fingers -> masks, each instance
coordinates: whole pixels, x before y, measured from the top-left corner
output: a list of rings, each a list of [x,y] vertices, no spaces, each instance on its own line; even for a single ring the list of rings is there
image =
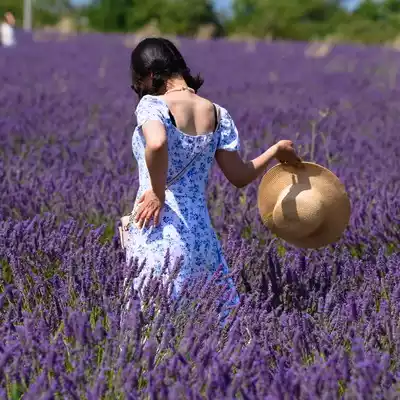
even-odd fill
[[[153,225],[156,226],[159,224],[161,209],[155,208],[157,209],[151,208],[147,208],[143,210],[142,211],[139,217],[136,222],[137,222],[137,226],[141,229],[146,227],[150,225],[150,222],[153,217]]]
[[[140,196],[141,197],[137,199],[136,204],[133,211],[135,218],[135,222],[137,222],[140,216],[140,214],[143,210],[145,208],[141,207],[145,199],[146,192],[145,192]]]
[[[147,222],[150,218],[153,210],[149,209],[149,204],[145,204],[147,205],[142,206],[138,213],[135,221],[137,225],[139,228],[143,228],[146,224],[146,220]]]
[[[154,226],[159,224],[160,215],[162,204],[159,200],[151,196],[151,192],[148,197],[145,191],[142,196],[138,199],[137,204],[137,208],[134,214],[136,226],[140,229],[144,228],[149,225],[151,218],[154,218]]]
[[[145,205],[141,206],[137,209],[136,217],[135,218],[135,222],[138,223],[140,219],[141,220],[143,216],[145,211],[146,211],[146,206]]]
[[[141,229],[147,226],[150,220],[153,213],[152,210],[145,210],[147,211],[142,214],[142,217],[138,224]]]
[[[156,209],[154,213],[154,226],[158,226],[160,217],[160,210],[158,209]]]
[[[140,230],[141,229],[145,227],[146,225],[146,223],[148,219],[147,217],[143,217],[138,221],[137,226]]]
[[[302,163],[302,159],[295,154],[294,153],[292,157],[289,156],[284,159],[278,159],[279,162],[283,164],[295,165],[296,166]]]
[[[141,226],[141,228],[144,228],[148,226],[149,224],[149,220],[150,222],[151,217],[147,216],[143,219],[143,222]]]
[[[279,144],[279,148],[277,156],[277,160],[282,164],[286,164],[294,166],[301,166],[302,160],[298,155],[294,147],[294,145],[293,141],[289,140],[283,140],[277,143]]]

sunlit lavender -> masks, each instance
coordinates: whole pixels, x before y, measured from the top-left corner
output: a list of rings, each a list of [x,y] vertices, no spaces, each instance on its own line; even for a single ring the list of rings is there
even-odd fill
[[[172,280],[152,279],[141,302],[126,284],[144,265],[126,264],[116,228],[120,217],[131,210],[138,184],[131,144],[136,101],[129,82],[129,50],[121,36],[95,34],[35,43],[23,37],[17,48],[0,50],[0,399],[292,399],[394,399],[400,397],[400,143],[400,94],[399,77],[400,54],[390,49],[338,46],[324,57],[310,57],[305,43],[243,43],[179,39],[179,47],[194,72],[201,72],[206,80],[200,93],[228,109],[239,128],[243,158],[253,157],[279,139],[293,139],[304,160],[317,162],[333,170],[347,187],[353,209],[350,224],[339,243],[317,251],[296,250],[270,234],[258,216],[256,200],[258,181],[241,190],[232,187],[215,165],[209,184],[209,209],[241,297],[239,308],[222,308],[219,299],[229,295],[217,273],[213,280],[190,281],[179,302],[170,300]],[[225,326],[220,323],[221,312],[229,313]]]

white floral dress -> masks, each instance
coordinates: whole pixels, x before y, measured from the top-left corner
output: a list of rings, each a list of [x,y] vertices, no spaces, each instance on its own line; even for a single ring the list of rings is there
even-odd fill
[[[137,289],[142,279],[147,280],[153,268],[154,274],[160,276],[164,265],[167,248],[170,253],[170,265],[171,271],[178,257],[183,257],[179,275],[174,281],[174,293],[179,294],[185,279],[205,271],[211,276],[221,264],[225,273],[229,272],[217,237],[212,226],[207,206],[206,190],[210,169],[214,161],[216,149],[235,151],[239,149],[239,141],[237,129],[227,110],[219,106],[220,121],[214,132],[197,136],[188,135],[182,132],[172,123],[168,107],[161,97],[146,95],[141,100],[136,109],[137,125],[133,133],[132,144],[133,153],[138,163],[139,179],[138,199],[151,185],[149,174],[145,159],[145,141],[141,127],[147,120],[157,120],[162,122],[166,128],[168,147],[168,162],[167,183],[186,167],[197,152],[201,152],[181,176],[166,191],[166,199],[160,220],[160,224],[156,227],[151,226],[141,229],[132,224],[130,228],[126,254],[128,262],[131,258],[138,258],[139,264],[146,260],[145,266],[133,285]],[[168,278],[168,270],[163,279]]]

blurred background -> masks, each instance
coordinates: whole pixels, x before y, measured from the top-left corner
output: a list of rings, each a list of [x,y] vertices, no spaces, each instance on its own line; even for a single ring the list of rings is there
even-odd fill
[[[284,40],[347,42],[370,44],[396,44],[400,38],[400,0],[145,0],[0,0],[0,13],[10,11],[16,16],[17,30],[23,30],[60,31],[66,33],[90,32],[141,33],[147,35],[161,34],[194,37],[205,39],[224,37],[239,39],[255,38],[265,40]]]

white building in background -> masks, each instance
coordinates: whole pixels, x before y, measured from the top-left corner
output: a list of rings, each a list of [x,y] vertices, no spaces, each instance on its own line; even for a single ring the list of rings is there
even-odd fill
[[[1,46],[6,47],[11,47],[16,45],[14,26],[15,24],[15,19],[13,15],[8,12],[4,15],[4,19],[0,26],[0,40]]]

